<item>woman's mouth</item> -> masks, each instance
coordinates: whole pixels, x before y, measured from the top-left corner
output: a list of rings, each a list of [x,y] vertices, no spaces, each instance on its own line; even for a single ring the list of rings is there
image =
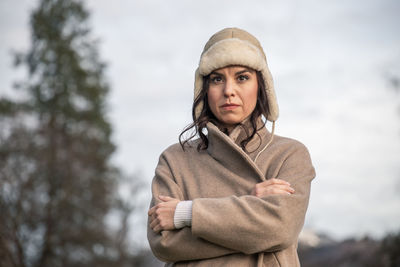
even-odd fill
[[[236,104],[225,104],[220,107],[224,110],[232,110],[240,106]]]

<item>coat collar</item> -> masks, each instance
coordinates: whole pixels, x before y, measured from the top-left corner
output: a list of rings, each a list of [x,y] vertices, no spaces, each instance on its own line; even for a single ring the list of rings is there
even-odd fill
[[[224,134],[216,125],[210,122],[207,124],[208,136],[208,142],[209,140],[207,151],[211,156],[227,168],[246,175],[249,170],[256,175],[258,179],[265,180],[265,176],[257,165],[254,160],[259,151],[261,151],[267,143],[271,137],[271,135],[263,124],[261,119],[257,122],[258,128],[262,127],[246,146],[247,154],[240,146],[240,142],[244,140],[247,136],[246,131],[250,125],[249,120],[236,126],[229,135]]]

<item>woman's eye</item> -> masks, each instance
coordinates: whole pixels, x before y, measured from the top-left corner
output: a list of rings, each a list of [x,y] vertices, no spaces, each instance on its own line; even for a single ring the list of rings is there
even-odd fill
[[[238,75],[238,80],[241,81],[245,81],[249,79],[250,78],[246,75],[240,75],[239,77]]]
[[[211,81],[214,83],[218,83],[222,82],[222,77],[218,76],[214,76],[216,77],[211,77]]]

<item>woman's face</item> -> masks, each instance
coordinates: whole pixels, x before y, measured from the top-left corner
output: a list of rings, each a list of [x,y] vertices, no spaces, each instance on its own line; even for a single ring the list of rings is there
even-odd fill
[[[208,103],[211,110],[215,117],[223,124],[228,127],[240,123],[250,116],[256,106],[257,101],[258,89],[257,75],[255,70],[246,67],[236,66],[229,66],[213,71],[210,75],[210,80],[208,92]]]

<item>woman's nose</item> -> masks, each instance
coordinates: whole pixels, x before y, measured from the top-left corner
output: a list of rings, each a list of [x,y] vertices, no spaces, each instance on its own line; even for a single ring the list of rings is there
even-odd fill
[[[235,93],[235,85],[234,81],[230,80],[232,79],[227,79],[225,83],[224,92],[224,96],[227,97],[233,96]]]

